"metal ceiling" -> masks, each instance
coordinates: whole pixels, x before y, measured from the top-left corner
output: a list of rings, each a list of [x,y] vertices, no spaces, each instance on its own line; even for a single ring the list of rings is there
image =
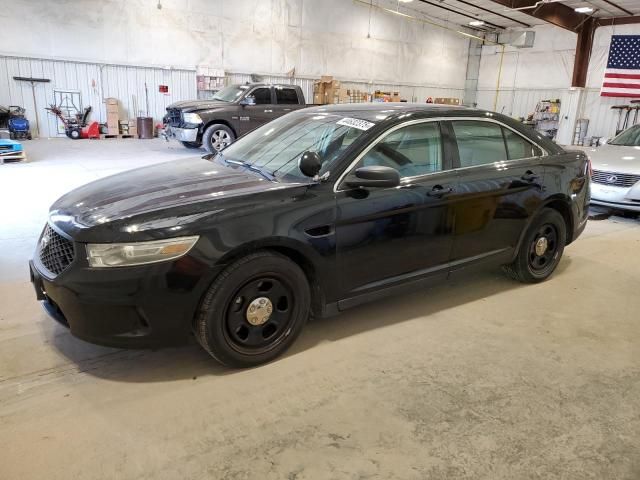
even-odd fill
[[[397,0],[383,0],[381,3],[411,14],[422,14],[432,19],[478,30],[495,30],[499,31],[503,29],[546,24],[547,22],[530,16],[526,12],[532,10],[514,10],[497,4],[491,0],[412,0],[408,2]],[[640,15],[640,0],[562,0],[554,3],[561,3],[573,9],[580,7],[591,7],[594,11],[593,16],[602,18],[621,17],[632,15]],[[475,28],[468,23],[474,20],[486,22],[483,26]]]

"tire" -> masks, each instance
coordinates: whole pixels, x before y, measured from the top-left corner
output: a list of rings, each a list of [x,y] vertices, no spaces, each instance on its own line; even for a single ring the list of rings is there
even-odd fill
[[[180,143],[185,147],[189,149],[196,149],[201,147],[203,145],[201,144],[202,143],[181,141]]]
[[[81,130],[77,128],[72,128],[74,129],[69,130],[68,135],[69,138],[73,140],[77,140],[82,138]]]
[[[521,245],[517,256],[513,263],[503,266],[503,269],[508,276],[523,283],[540,283],[550,277],[559,263],[563,253],[567,237],[567,226],[563,217],[558,211],[545,207],[536,217],[528,228]]]
[[[231,367],[243,368],[255,366],[271,361],[286,351],[300,334],[310,314],[311,295],[307,278],[299,266],[283,255],[266,250],[250,254],[235,261],[223,270],[206,293],[196,316],[194,327],[196,338],[206,351],[222,364]]]
[[[210,153],[218,153],[235,141],[235,134],[230,128],[222,124],[214,124],[207,127],[202,138],[205,149]]]

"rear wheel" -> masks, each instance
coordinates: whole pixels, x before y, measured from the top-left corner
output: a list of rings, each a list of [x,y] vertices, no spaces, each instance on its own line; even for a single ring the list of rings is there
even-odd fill
[[[536,283],[546,280],[555,270],[561,259],[566,241],[567,226],[562,215],[556,210],[544,208],[528,228],[517,256],[513,263],[503,267],[505,272],[512,278],[524,283]]]
[[[185,147],[191,149],[201,148],[202,144],[195,142],[191,142],[181,141],[181,144]]]
[[[212,356],[225,365],[235,367],[250,367],[267,362],[281,355],[295,340],[306,323],[310,309],[310,290],[305,274],[299,266],[286,257],[275,252],[261,251],[246,256],[229,265],[216,279],[205,296],[196,318],[195,335],[199,342]]]
[[[231,129],[225,125],[221,124],[213,124],[206,129],[202,138],[205,149],[210,153],[218,153],[235,141],[235,135]]]

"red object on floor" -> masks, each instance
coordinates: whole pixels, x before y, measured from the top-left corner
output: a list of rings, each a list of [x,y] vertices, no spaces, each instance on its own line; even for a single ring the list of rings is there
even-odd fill
[[[97,122],[92,122],[89,126],[82,129],[82,138],[96,139],[100,139],[100,134],[99,123]]]

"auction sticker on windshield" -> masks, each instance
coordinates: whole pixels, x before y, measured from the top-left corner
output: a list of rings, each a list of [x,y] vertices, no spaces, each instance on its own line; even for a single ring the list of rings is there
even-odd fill
[[[374,123],[359,119],[351,118],[346,117],[336,123],[340,125],[354,128],[365,131],[369,129],[375,125]]]

